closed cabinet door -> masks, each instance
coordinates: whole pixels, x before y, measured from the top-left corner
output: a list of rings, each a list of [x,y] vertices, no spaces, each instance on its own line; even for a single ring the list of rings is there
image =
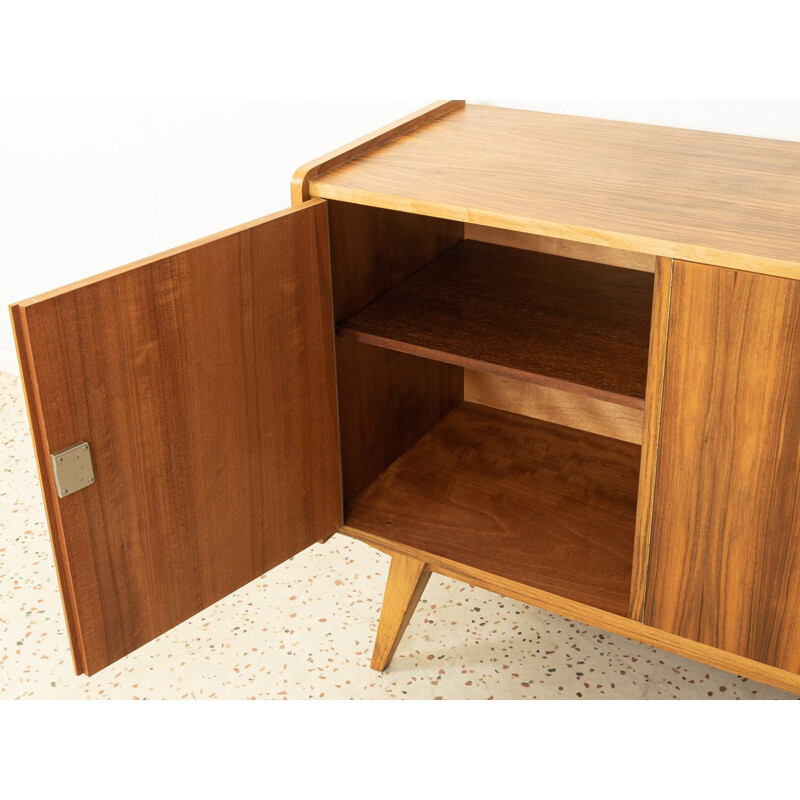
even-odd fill
[[[800,281],[675,261],[672,266],[670,307],[664,367],[644,621],[649,625],[792,672],[800,672]]]
[[[337,529],[342,519],[327,216],[325,201],[312,202],[13,306],[11,312],[76,672],[91,675]]]

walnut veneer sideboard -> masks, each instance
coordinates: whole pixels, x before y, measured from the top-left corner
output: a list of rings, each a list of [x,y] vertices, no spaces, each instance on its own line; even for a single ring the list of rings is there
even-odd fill
[[[290,209],[12,306],[11,311],[75,668],[91,675],[307,547],[340,531],[392,555],[372,666],[387,668],[431,572],[441,573],[754,679],[800,693],[800,144],[446,102],[433,105],[303,167],[294,175]]]

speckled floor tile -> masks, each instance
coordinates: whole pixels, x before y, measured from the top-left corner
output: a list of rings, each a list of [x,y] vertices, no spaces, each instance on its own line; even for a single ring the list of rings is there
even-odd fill
[[[389,670],[382,675],[368,668],[389,558],[366,546],[338,535],[324,545],[315,546],[91,678],[74,677],[19,379],[0,373],[0,428],[2,471],[0,490],[0,698],[92,698],[435,699],[570,699],[581,698],[788,699],[794,696],[460,583],[433,575]]]

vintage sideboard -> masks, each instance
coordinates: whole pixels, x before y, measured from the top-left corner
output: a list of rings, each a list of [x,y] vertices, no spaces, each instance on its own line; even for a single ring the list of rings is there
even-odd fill
[[[432,571],[440,573],[757,680],[800,693],[800,144],[446,102],[431,106],[299,169],[292,182],[293,208],[11,306],[44,499],[76,670],[89,676],[311,545],[340,531],[392,555],[371,666],[386,669]]]

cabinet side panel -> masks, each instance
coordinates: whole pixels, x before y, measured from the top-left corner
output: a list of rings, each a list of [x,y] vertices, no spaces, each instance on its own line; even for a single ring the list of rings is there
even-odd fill
[[[344,492],[345,501],[349,501],[397,458],[412,446],[463,399],[463,369],[429,360],[372,346],[347,339],[338,339],[336,350],[340,400],[339,404]]]
[[[652,543],[644,622],[652,626],[795,673],[800,672],[800,282],[677,261],[674,266],[657,476],[655,483]]]
[[[336,351],[344,498],[348,501],[413,444],[463,399],[463,372],[461,368],[369,346],[337,337]],[[463,239],[463,223],[332,201],[329,206],[334,312],[337,324],[361,309]]]

